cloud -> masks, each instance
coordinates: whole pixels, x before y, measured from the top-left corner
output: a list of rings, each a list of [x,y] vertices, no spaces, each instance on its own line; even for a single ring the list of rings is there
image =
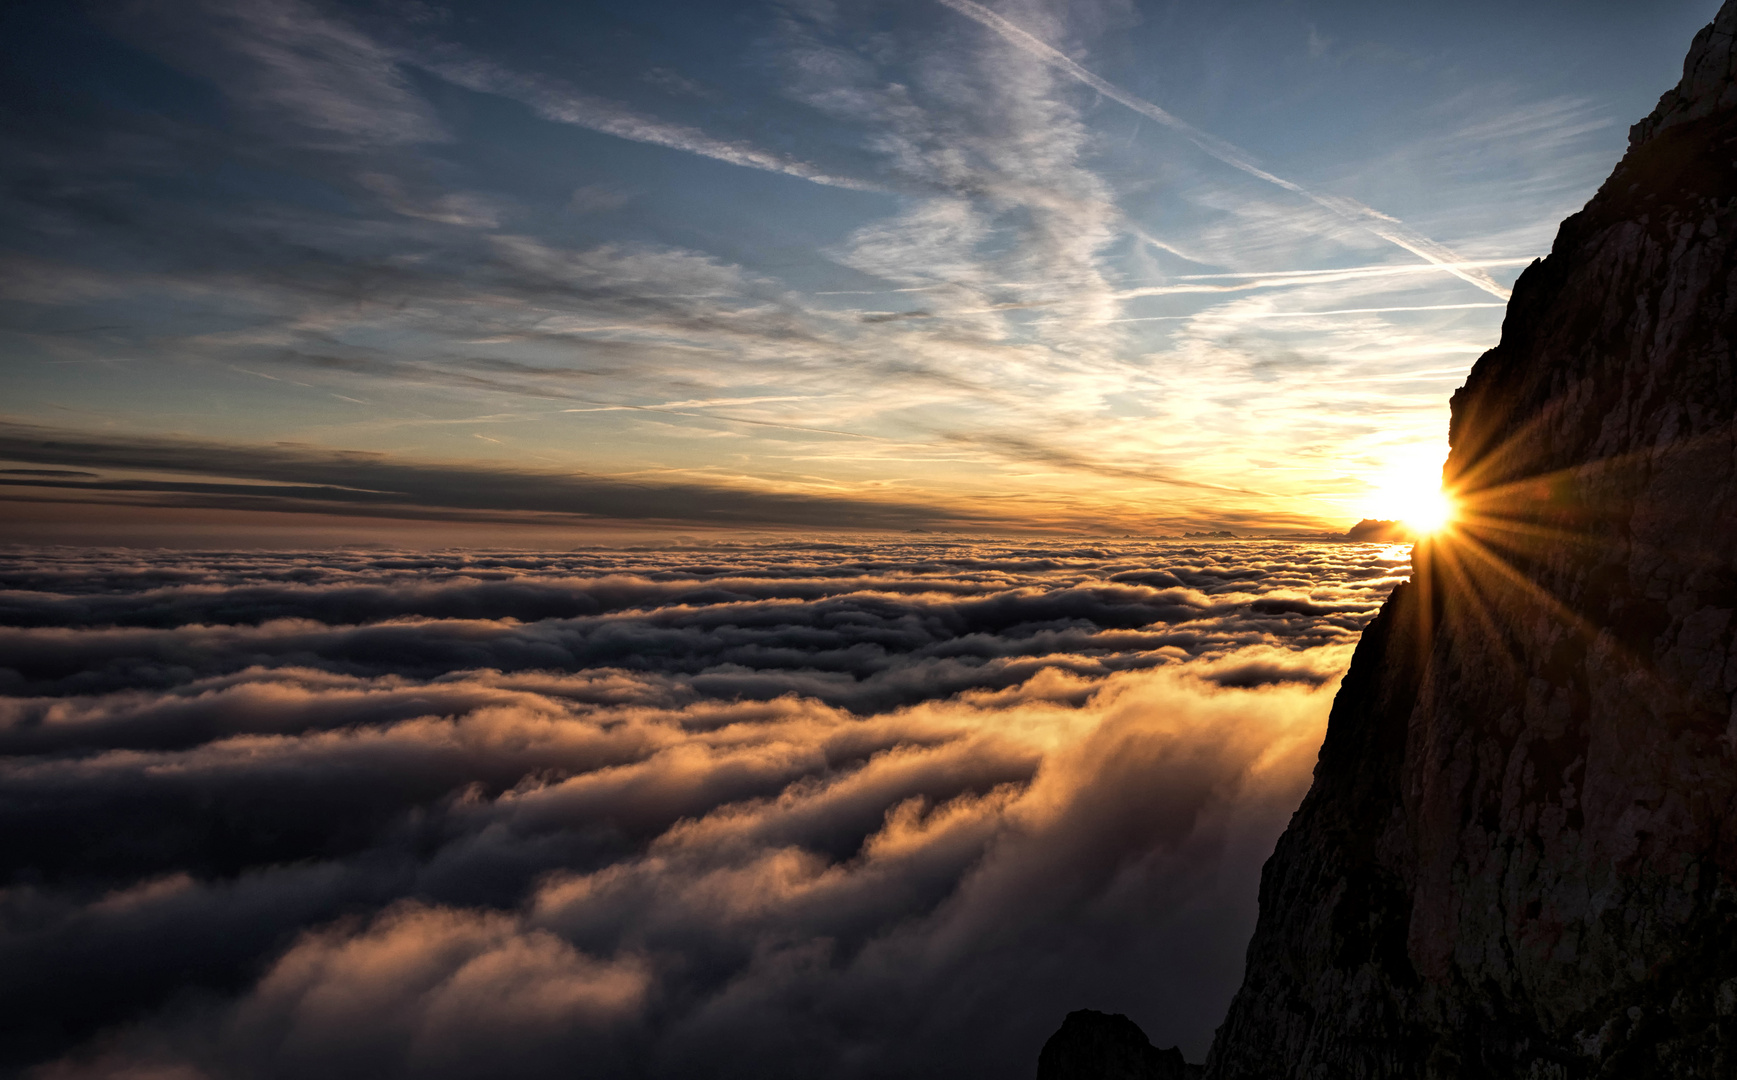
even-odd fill
[[[902,286],[947,285],[933,297],[936,316],[947,320],[949,334],[970,333],[1005,342],[1011,329],[999,314],[1023,304],[1063,304],[1084,316],[1078,329],[1094,352],[1111,343],[1091,326],[1090,317],[1107,309],[1110,269],[1101,256],[1120,230],[1122,218],[1109,184],[1088,165],[1093,138],[1078,108],[1057,91],[1052,71],[1012,48],[959,48],[952,42],[901,43],[867,58],[826,18],[799,19],[793,14],[784,27],[790,95],[842,122],[863,126],[869,145],[889,171],[927,197],[913,199],[900,213],[864,226],[835,252],[839,262]],[[889,70],[902,60],[912,71],[895,79]]]
[[[172,438],[91,436],[25,424],[0,424],[0,459],[104,469],[210,477],[215,467],[236,480],[115,478],[92,480],[64,476],[0,477],[0,488],[89,501],[139,499],[159,505],[218,506],[298,512],[342,511],[386,517],[514,521],[516,515],[555,515],[570,519],[662,520],[727,525],[840,525],[873,528],[973,522],[973,517],[895,501],[735,487],[704,481],[659,481],[474,465],[445,465],[400,461],[387,456],[290,446],[246,447]]]
[[[359,184],[378,195],[391,210],[404,215],[444,224],[477,228],[493,228],[499,224],[499,212],[484,199],[463,193],[448,193],[426,200],[414,199],[399,179],[385,173],[362,173],[356,178]]]
[[[748,168],[784,174],[827,186],[864,191],[878,190],[874,185],[849,177],[831,174],[807,163],[762,149],[742,141],[718,138],[693,127],[647,116],[616,102],[585,93],[551,78],[512,71],[485,59],[468,55],[455,46],[442,43],[407,52],[404,59],[454,84],[474,91],[505,96],[529,106],[537,115],[549,121],[582,127],[629,140],[665,147]],[[663,78],[664,85],[677,85],[672,78]]]
[[[270,1055],[273,1069],[292,1074],[348,1072],[374,1058],[385,1072],[522,1074],[543,1065],[565,1043],[577,1043],[569,1052],[585,1050],[583,1035],[636,1014],[643,1003],[651,981],[647,963],[631,956],[607,962],[588,957],[548,931],[522,928],[508,915],[407,905],[389,909],[360,932],[328,930],[309,933],[276,962],[234,1017],[234,1041]]]
[[[179,5],[150,2],[135,6],[124,18],[129,29],[186,68],[210,76],[257,124],[273,126],[281,139],[286,123],[310,144],[327,149],[393,146],[444,140],[449,137],[428,105],[413,91],[399,70],[397,58],[356,28],[300,0],[230,0]]]
[[[39,478],[90,479],[100,479],[100,474],[82,470],[21,468],[0,469],[0,475]]]
[[[506,96],[530,106],[542,118],[759,170],[779,173],[834,187],[875,190],[872,184],[826,173],[814,166],[737,141],[717,138],[695,128],[647,116],[624,105],[574,89],[553,78],[513,71],[448,43],[428,42],[410,49],[390,49],[351,23],[326,15],[302,0],[246,0],[240,3],[198,3],[189,10],[148,4],[128,19],[134,32],[187,68],[212,76],[234,101],[265,122],[289,122],[329,149],[392,146],[450,139],[431,108],[410,86],[399,67],[413,65],[469,90]],[[362,184],[376,190],[399,212],[455,225],[493,224],[494,213],[449,194],[432,209],[413,205],[391,179],[364,174]],[[691,86],[673,72],[661,72],[654,81],[667,86]],[[204,40],[217,44],[217,49],[193,47]],[[163,32],[171,24],[180,33]]]
[[[596,1076],[882,1076],[1024,1069],[1061,1013],[1086,1002],[1136,1014],[1155,1036],[1201,1049],[1238,975],[1260,864],[1307,781],[1330,697],[1357,633],[1406,566],[1400,549],[1375,545],[796,542],[563,554],[359,551],[318,555],[13,549],[1,563],[0,829],[20,840],[0,852],[0,991],[10,1003],[4,1062],[50,1075],[568,1076],[579,1060]]]
[[[1096,461],[1052,447],[1046,447],[1030,439],[1008,434],[986,434],[972,435],[954,433],[947,436],[955,441],[991,446],[1013,459],[1043,462],[1064,469],[1185,487],[1200,488],[1239,494],[1263,496],[1268,493],[1193,480],[1163,468],[1135,468]]]
[[[158,1067],[197,1075],[351,1075],[363,1069],[382,1076],[484,1075],[529,1076],[549,1074],[552,1062],[582,1057],[599,1066],[596,1035],[639,1010],[650,982],[646,963],[633,957],[603,962],[578,952],[560,938],[497,913],[432,907],[409,902],[394,905],[357,930],[341,925],[306,933],[265,973],[253,993],[211,1043],[194,1045],[193,1061]],[[111,1076],[139,1066],[123,1051],[83,1062],[62,1062],[42,1072],[47,1077]],[[153,892],[180,892],[189,884],[171,878],[134,894],[102,901],[112,907],[150,905]]]
[[[937,0],[944,5],[992,29],[1015,45],[1109,98],[1177,132],[1211,156],[1240,171],[1309,200],[1455,276],[1505,301],[1510,293],[1479,268],[1469,265],[1450,248],[1433,240],[1394,217],[1346,197],[1319,193],[1257,167],[1242,150],[1189,124],[1148,101],[1134,95],[1101,78],[1008,19],[972,0]]]

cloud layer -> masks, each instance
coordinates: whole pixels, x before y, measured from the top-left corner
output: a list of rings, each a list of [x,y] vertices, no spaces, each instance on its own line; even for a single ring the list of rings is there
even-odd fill
[[[27,519],[29,499],[117,504],[318,514],[349,513],[373,517],[488,522],[506,524],[627,522],[713,526],[829,526],[861,529],[1012,524],[962,508],[939,508],[899,499],[863,497],[797,486],[781,490],[695,478],[603,476],[501,463],[442,463],[397,459],[386,455],[322,450],[302,445],[240,446],[176,437],[112,437],[0,421],[0,460],[88,466],[83,469],[13,469],[0,471],[0,495]]]
[[[754,1076],[1004,1075],[1023,1070],[1066,1009],[1091,1004],[1134,1013],[1156,1037],[1201,1051],[1239,974],[1259,866],[1307,781],[1332,691],[1357,633],[1405,567],[1402,548],[1343,545],[991,545],[788,544],[558,555],[357,552],[320,555],[13,549],[0,563],[0,831],[0,976],[6,1064],[50,1076],[557,1076]]]

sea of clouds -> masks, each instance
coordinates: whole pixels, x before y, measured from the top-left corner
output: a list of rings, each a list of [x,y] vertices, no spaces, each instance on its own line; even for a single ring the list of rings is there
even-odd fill
[[[1198,1060],[1240,978],[1261,865],[1307,786],[1333,694],[1361,629],[1409,567],[1401,546],[1295,542],[995,543],[916,538],[904,543],[799,542],[573,553],[0,551],[0,1065],[46,1077],[852,1077],[1029,1075],[1043,1041],[1073,1008],[1121,1011]]]

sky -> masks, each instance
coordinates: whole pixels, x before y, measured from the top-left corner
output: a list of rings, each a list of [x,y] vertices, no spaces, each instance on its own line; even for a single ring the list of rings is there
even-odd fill
[[[807,531],[1169,536],[1196,530],[1334,532],[1433,481],[1445,449],[1447,397],[1498,334],[1507,288],[1621,157],[1628,129],[1677,78],[1686,45],[1716,2],[1462,4],[905,0],[598,4],[140,0],[132,3],[7,4],[0,21],[0,539],[243,543],[268,540],[551,543],[622,536]]]
[[[909,536],[863,543],[767,542],[583,552],[0,550],[0,885],[0,1072],[33,1080],[342,1078],[684,1080],[1031,1076],[1042,1043],[1072,1009],[1131,1015],[1153,1041],[1200,1061],[1240,979],[1263,863],[1308,784],[1334,692],[1360,632],[1409,568],[1407,546],[1293,541],[965,541]]]

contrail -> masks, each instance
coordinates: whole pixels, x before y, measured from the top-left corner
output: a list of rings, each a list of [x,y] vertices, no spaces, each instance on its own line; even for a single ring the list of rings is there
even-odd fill
[[[1505,306],[1498,303],[1467,303],[1455,304],[1353,308],[1313,311],[1294,311],[1251,313],[1237,316],[1237,320],[1325,316],[1351,314],[1495,308]],[[1192,315],[1134,317],[1103,320],[1110,323],[1165,321],[1189,321],[1201,318],[1199,314]]]
[[[1301,278],[1313,276],[1334,276],[1351,272],[1363,272],[1395,274],[1429,272],[1440,267],[1411,264],[1378,264],[1369,266],[1311,270],[1265,271],[1206,274],[1178,275],[1179,280],[1253,279],[1270,277],[1277,278]],[[1534,256],[1525,257],[1469,261],[1458,264],[1461,268],[1475,268],[1525,266],[1536,260]]]
[[[1157,239],[1138,227],[1130,224],[1129,228],[1132,234],[1144,243],[1188,261],[1203,265],[1212,265],[1207,261],[1191,256],[1170,244]]]
[[[1116,299],[1195,293],[1225,293],[1267,288],[1320,284],[1419,273],[1431,273],[1437,270],[1477,269],[1492,265],[1526,265],[1532,259],[1440,264],[1379,265],[1320,270],[1278,271],[1200,275],[1182,275],[1177,279],[1187,283],[1129,288],[1113,294]]]
[[[701,418],[746,425],[843,436],[857,439],[884,442],[894,441],[881,436],[871,435],[837,429],[797,425],[666,407],[637,405],[599,401],[563,395],[564,399],[578,401],[593,408],[579,409],[561,409],[562,413],[574,413],[604,411],[637,411],[696,418]]]
[[[1184,279],[1185,283],[1135,287],[1112,294],[1117,300],[1151,296],[1242,292],[1259,289],[1322,284],[1386,277],[1411,273],[1430,273],[1439,267],[1429,264],[1407,264],[1402,266],[1382,266],[1347,268],[1339,270],[1307,271],[1227,275],[1191,275]],[[1456,268],[1477,267],[1473,264],[1457,264]]]
[[[720,139],[692,127],[641,115],[618,103],[579,92],[552,80],[519,74],[482,59],[469,57],[450,46],[403,53],[402,59],[461,87],[518,100],[549,121],[583,127],[632,141],[667,147],[744,167],[788,175],[822,185],[861,191],[880,191],[878,187],[853,178],[829,174],[809,164],[749,144]]]
[[[973,0],[937,0],[944,5],[992,29],[1013,44],[1117,102],[1176,131],[1211,156],[1232,167],[1298,195],[1318,205],[1491,294],[1506,300],[1511,294],[1486,273],[1470,265],[1449,248],[1417,232],[1396,218],[1346,197],[1318,194],[1258,167],[1237,147],[1197,128],[1157,106],[1097,76],[1039,38]]]

